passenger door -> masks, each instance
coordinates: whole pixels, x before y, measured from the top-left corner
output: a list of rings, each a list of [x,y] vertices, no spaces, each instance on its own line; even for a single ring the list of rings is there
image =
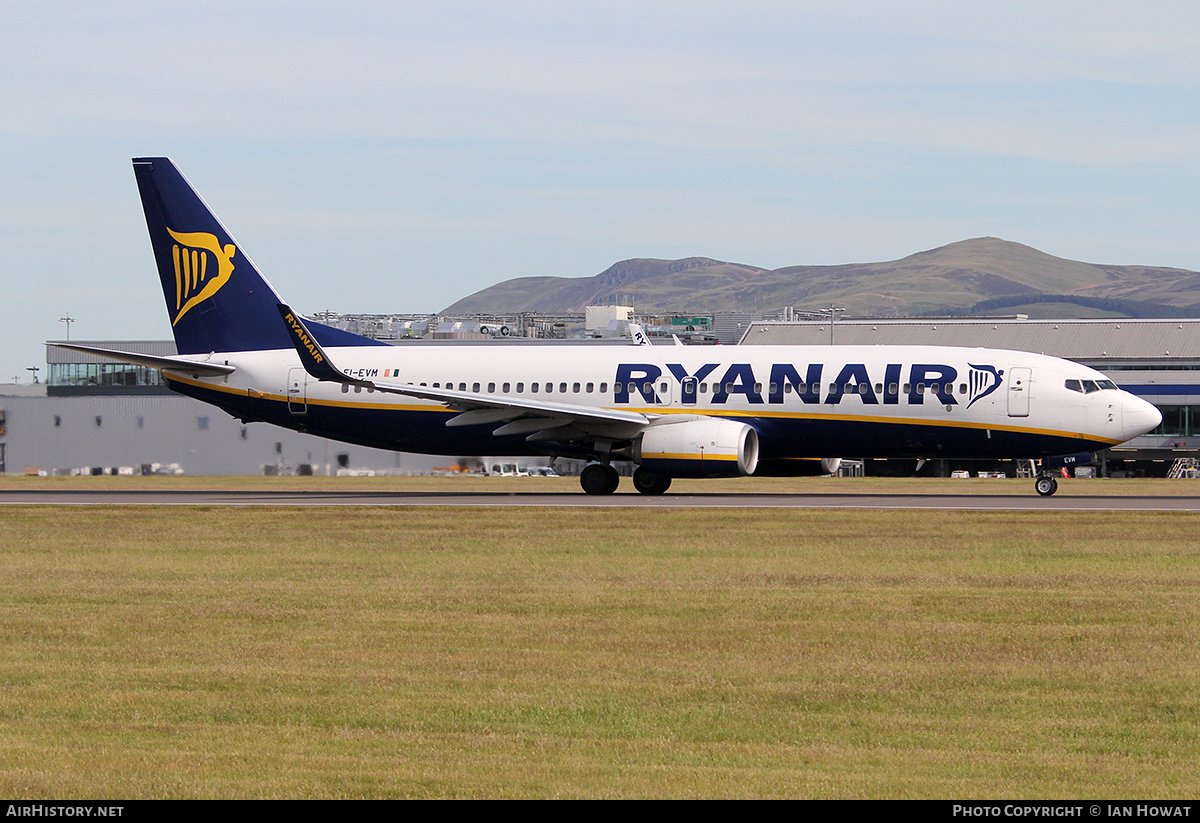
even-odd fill
[[[1008,417],[1029,417],[1030,400],[1029,393],[1031,381],[1031,369],[1027,367],[1010,367],[1008,371]]]
[[[288,410],[295,415],[307,414],[306,393],[307,372],[302,368],[290,368],[287,389]]]

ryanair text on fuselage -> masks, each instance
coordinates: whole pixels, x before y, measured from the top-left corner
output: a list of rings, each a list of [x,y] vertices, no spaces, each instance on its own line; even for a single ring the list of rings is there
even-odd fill
[[[834,372],[821,363],[806,364],[802,374],[799,365],[791,363],[773,363],[765,382],[750,363],[706,364],[690,374],[682,364],[668,363],[665,367],[683,388],[679,400],[684,404],[697,404],[711,379],[712,389],[705,403],[719,405],[728,403],[732,396],[739,395],[750,405],[783,404],[787,395],[794,391],[803,403],[837,405],[847,396],[857,397],[864,404],[900,405],[902,394],[910,405],[924,404],[927,394],[935,396],[942,405],[958,405],[953,384],[959,379],[958,369],[946,364],[920,363],[909,364],[891,363],[884,365],[882,381],[874,381],[865,363],[846,363],[826,385],[823,377]],[[652,363],[628,363],[618,365],[615,376],[615,404],[640,402],[658,404],[662,402],[654,387],[663,373],[662,368]],[[970,364],[970,381],[959,386],[958,395],[966,397],[967,407],[995,391],[1002,381],[1003,371],[989,365]]]

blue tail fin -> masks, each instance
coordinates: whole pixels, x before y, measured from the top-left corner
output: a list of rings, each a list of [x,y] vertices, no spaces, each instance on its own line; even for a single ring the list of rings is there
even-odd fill
[[[173,163],[168,158],[134,158],[133,164],[169,315],[179,354],[194,354],[294,348],[288,330],[281,321],[277,305],[283,301]],[[313,322],[309,327],[316,338],[325,346],[378,344],[378,342]]]

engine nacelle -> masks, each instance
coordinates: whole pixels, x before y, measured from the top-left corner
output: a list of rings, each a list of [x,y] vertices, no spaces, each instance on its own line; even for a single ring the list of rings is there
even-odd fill
[[[841,458],[789,458],[783,459],[760,460],[754,476],[775,477],[812,477],[838,474],[841,463]]]
[[[666,477],[724,477],[753,474],[758,462],[759,446],[757,432],[750,426],[742,423],[714,418],[696,418],[683,421],[662,423],[648,427],[634,446],[633,457],[648,472]]]

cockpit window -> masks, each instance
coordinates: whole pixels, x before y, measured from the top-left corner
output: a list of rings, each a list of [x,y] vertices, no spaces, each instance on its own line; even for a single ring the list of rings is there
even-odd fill
[[[1086,394],[1106,389],[1118,389],[1117,385],[1112,380],[1090,380],[1066,379],[1064,386],[1069,390]]]

